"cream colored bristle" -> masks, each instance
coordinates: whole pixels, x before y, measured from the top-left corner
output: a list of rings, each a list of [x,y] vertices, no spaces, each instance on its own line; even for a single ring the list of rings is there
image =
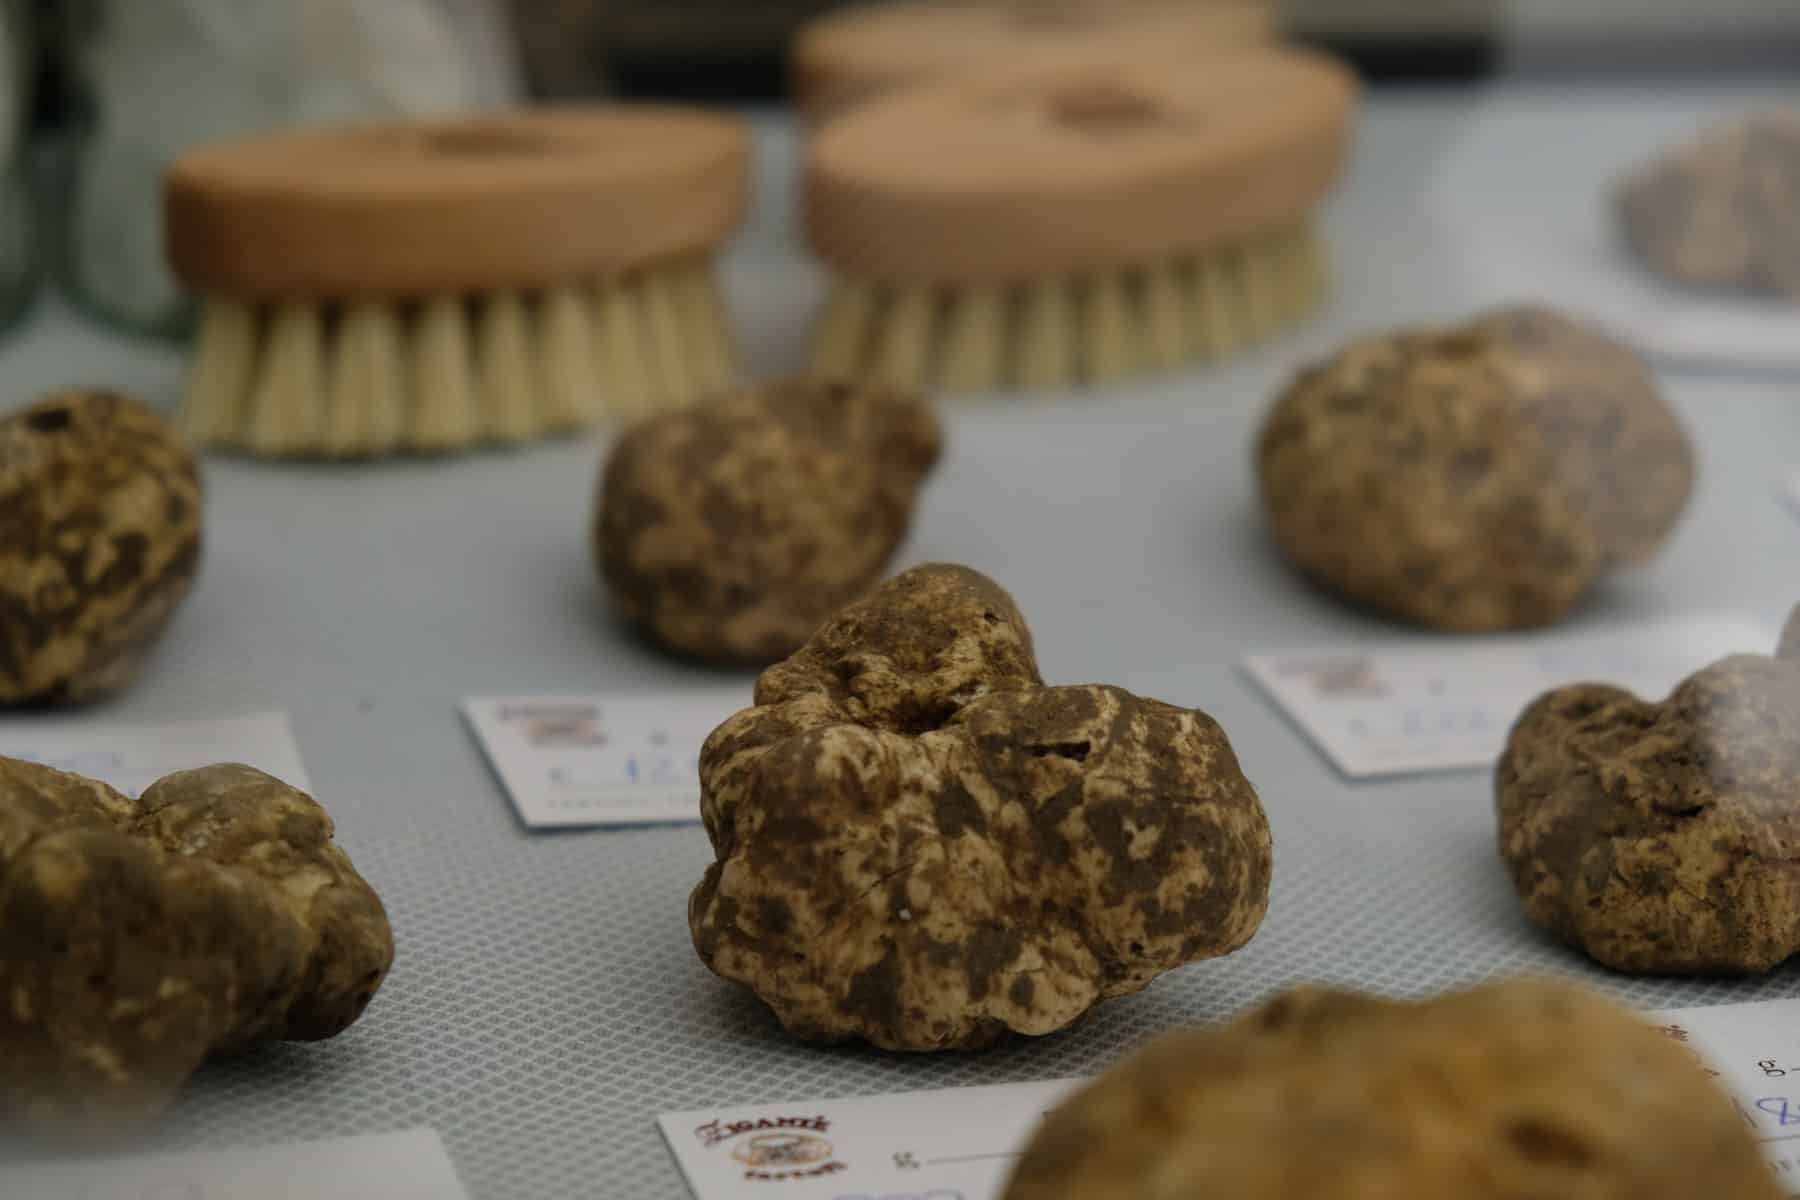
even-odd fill
[[[1271,256],[1269,243],[1260,240],[1236,249],[1232,255],[1240,283],[1240,293],[1243,298],[1246,323],[1252,341],[1260,341],[1268,337],[1281,324],[1281,307],[1278,261]]]
[[[1207,359],[1223,357],[1235,352],[1244,340],[1234,295],[1235,280],[1225,257],[1210,255],[1201,258],[1195,263],[1189,299],[1189,324],[1190,338],[1200,356]]]
[[[931,291],[923,287],[908,287],[898,290],[892,297],[876,349],[873,373],[875,379],[891,388],[911,392],[921,391],[926,385],[931,367],[932,337],[936,303]]]
[[[265,349],[251,396],[246,443],[256,454],[275,455],[312,451],[318,447],[324,413],[324,340],[322,315],[312,304],[292,303],[278,306],[270,321]]]
[[[725,302],[711,257],[699,257],[681,268],[678,279],[678,296],[682,311],[682,322],[686,338],[691,342],[695,384],[700,394],[713,394],[728,388],[736,379],[736,350],[732,340]]]
[[[1130,304],[1124,275],[1109,272],[1094,278],[1088,290],[1085,353],[1087,379],[1097,383],[1110,383],[1129,376],[1141,369],[1137,347],[1137,331]]]
[[[1036,388],[1064,387],[1075,379],[1077,321],[1071,281],[1052,279],[1029,285],[1023,289],[1017,334],[1016,355],[1013,376],[1024,386]]]
[[[392,307],[374,301],[355,304],[340,316],[329,355],[326,395],[326,422],[319,446],[325,453],[342,456],[388,453],[401,442],[405,421],[403,399],[407,393],[403,325]]]
[[[425,302],[417,315],[412,337],[413,410],[408,443],[424,451],[442,451],[467,447],[480,437],[469,323],[461,300],[442,296]]]
[[[691,399],[698,389],[687,359],[692,346],[684,336],[680,305],[670,271],[665,266],[646,271],[641,283],[643,303],[650,335],[650,357],[658,402],[667,405],[679,405]]]
[[[258,348],[258,321],[255,309],[247,303],[216,297],[206,300],[197,339],[195,358],[189,370],[180,421],[184,434],[197,445],[237,442],[243,434],[243,409],[254,378]]]
[[[974,391],[990,389],[1000,385],[1004,377],[1006,325],[1006,300],[1004,292],[998,287],[982,286],[965,291],[951,302],[945,334],[940,374],[944,387],[957,391]]]
[[[543,433],[538,367],[535,356],[530,315],[523,299],[516,293],[502,292],[481,301],[477,320],[475,357],[477,362],[478,402],[483,430],[489,438],[504,442],[518,442]]]
[[[591,305],[581,289],[564,285],[545,292],[539,304],[537,349],[546,429],[569,430],[590,425],[602,412],[601,383],[595,360]]]
[[[652,383],[646,357],[647,335],[631,293],[620,280],[604,280],[596,288],[593,304],[593,324],[598,376],[601,382],[601,402],[605,411],[624,416],[645,410],[652,402]]]
[[[863,365],[863,348],[869,339],[878,308],[878,295],[873,287],[858,283],[844,283],[834,289],[819,325],[812,354],[814,372],[829,378],[848,379],[855,378]]]
[[[1179,367],[1192,357],[1191,343],[1188,338],[1181,275],[1175,263],[1171,262],[1150,268],[1144,275],[1143,293],[1145,349],[1149,364],[1163,371]]]
[[[1324,247],[1314,227],[1309,223],[1301,229],[1298,238],[1296,268],[1305,299],[1305,312],[1309,313],[1317,309],[1324,300],[1330,289],[1329,269]]]

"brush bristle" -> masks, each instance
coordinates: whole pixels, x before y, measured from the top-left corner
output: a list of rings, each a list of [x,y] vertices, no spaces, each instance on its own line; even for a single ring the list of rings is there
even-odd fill
[[[1079,383],[1104,384],[1135,375],[1229,357],[1267,339],[1309,315],[1323,299],[1326,283],[1321,247],[1310,223],[1196,258],[1084,278],[1051,278],[1004,288],[885,287],[849,280],[835,288],[818,327],[812,358],[813,373],[830,378],[870,378],[890,385],[957,392],[1065,387]]]
[[[261,456],[373,457],[398,451],[449,452],[491,442],[513,443],[590,425],[603,418],[683,405],[729,387],[737,377],[737,358],[726,310],[710,259],[669,264],[628,277],[550,289],[542,294],[498,293],[471,298],[443,297],[405,306],[362,301],[348,306],[290,303],[259,308],[228,297],[207,298],[180,421],[188,437],[199,445],[240,445]]]

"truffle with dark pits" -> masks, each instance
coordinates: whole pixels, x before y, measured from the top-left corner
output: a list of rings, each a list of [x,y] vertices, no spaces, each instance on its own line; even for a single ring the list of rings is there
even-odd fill
[[[1666,974],[1739,974],[1767,972],[1800,951],[1800,676],[1800,620],[1798,613],[1776,657],[1745,654],[1724,659],[1687,678],[1662,702],[1644,701],[1620,689],[1592,684],[1559,689],[1540,698],[1518,719],[1496,773],[1500,849],[1529,917],[1605,965],[1627,972]]]
[[[311,797],[251,767],[222,765],[168,775],[134,801],[102,783],[32,763],[0,758],[0,1117],[56,1133],[105,1134],[155,1116],[204,1060],[274,1039],[315,1040],[332,1037],[358,1019],[386,976],[395,952],[382,902],[332,841],[333,821]]]
[[[1042,1036],[1067,1026],[1101,1000],[1138,991],[1166,970],[1240,949],[1256,932],[1268,903],[1272,846],[1266,817],[1221,728],[1208,716],[1104,686],[1047,687],[1039,677],[1029,630],[1010,596],[982,574],[941,564],[909,570],[827,622],[798,654],[762,674],[752,707],[715,730],[701,751],[702,815],[717,856],[690,900],[690,927],[700,956],[713,971],[756,992],[794,1036],[813,1041],[864,1040],[887,1050],[924,1051],[983,1047],[1013,1032]]]
[[[1353,343],[1328,364],[1303,372],[1279,399],[1261,431],[1257,452],[1262,502],[1278,546],[1307,574],[1347,598],[1408,622],[1451,631],[1478,632],[1546,626],[1563,617],[1605,572],[1651,559],[1682,513],[1694,481],[1694,455],[1684,431],[1642,362],[1624,347],[1578,322],[1541,308],[1503,310],[1460,328],[1401,332]]]
[[[659,415],[628,430],[615,445],[605,467],[593,540],[599,567],[619,612],[670,651],[712,662],[762,665],[796,650],[826,617],[871,589],[908,530],[918,488],[939,457],[941,432],[928,404],[916,397],[830,382],[795,380],[738,393],[703,407]]]
[[[1745,1121],[1701,1069],[1690,1050],[1612,1003],[1562,984],[1522,980],[1415,1004],[1309,988],[1282,995],[1226,1026],[1166,1035],[1056,1108],[1029,1143],[1004,1194],[1006,1200],[1173,1200],[1178,1197],[1230,1197],[1234,1200],[1362,1200],[1369,1197],[1455,1197],[1459,1200],[1684,1200],[1704,1196],[1775,1200],[1783,1196]]]
[[[202,493],[196,460],[161,416],[140,402],[110,392],[57,393],[0,421],[0,705],[34,705],[89,701],[126,688],[193,583],[201,552]]]

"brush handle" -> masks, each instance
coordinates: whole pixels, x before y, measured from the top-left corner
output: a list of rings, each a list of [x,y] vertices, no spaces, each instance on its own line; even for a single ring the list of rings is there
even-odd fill
[[[745,210],[749,151],[746,127],[737,118],[675,108],[611,106],[547,110],[450,121],[392,123],[296,133],[200,148],[177,161],[166,179],[167,249],[178,275],[195,290],[260,302],[386,300],[538,289],[627,271],[711,250],[736,226]]]
[[[1088,51],[1042,56],[1025,66],[962,77],[870,104],[833,122],[813,140],[807,167],[805,224],[815,250],[847,278],[896,284],[991,285],[1125,269],[1201,253],[1299,223],[1318,206],[1341,171],[1358,92],[1352,73],[1332,59],[1306,52],[1273,49],[1199,59],[1186,54],[1159,57]]]
[[[803,113],[815,120],[838,114],[892,89],[976,68],[988,67],[1049,48],[1106,43],[1168,49],[1177,45],[1190,52],[1239,47],[1275,37],[1275,7],[1271,0],[972,0],[898,0],[853,8],[813,21],[796,39],[790,65],[793,93]]]

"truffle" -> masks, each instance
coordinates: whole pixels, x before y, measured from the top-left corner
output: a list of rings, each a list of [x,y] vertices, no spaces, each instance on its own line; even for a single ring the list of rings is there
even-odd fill
[[[332,840],[331,818],[309,796],[251,767],[222,765],[168,775],[134,801],[102,783],[31,763],[0,757],[0,1115],[52,1130],[108,1129],[153,1117],[206,1059],[271,1039],[316,1040],[334,1036],[359,1018],[391,966],[394,948],[382,903]]]
[[[1800,667],[1799,621],[1775,658],[1750,654],[1726,658],[1687,678],[1660,704],[1602,685],[1580,685],[1552,691],[1527,708],[1514,727],[1496,775],[1500,849],[1529,917],[1609,967],[1629,972],[1742,974],[1768,971],[1800,950]]]
[[[1067,1026],[1101,1000],[1138,991],[1166,970],[1239,949],[1255,934],[1267,907],[1272,847],[1266,818],[1221,729],[1209,716],[1103,686],[1048,687],[1040,679],[1029,632],[1011,597],[989,579],[963,567],[932,565],[905,572],[825,624],[799,653],[761,675],[753,706],[716,729],[701,751],[702,815],[717,856],[690,900],[689,920],[698,954],[713,971],[756,992],[794,1036],[811,1041],[864,1040],[886,1050],[978,1049],[1013,1032],[1040,1036]]]
[[[930,407],[917,397],[834,383],[794,380],[745,391],[702,407],[656,416],[628,430],[616,443],[605,466],[594,533],[597,562],[620,613],[669,650],[706,661],[762,665],[795,651],[825,618],[872,587],[908,529],[917,489],[940,454],[940,430]]]
[[[159,415],[140,402],[113,393],[69,391],[53,395],[0,421],[0,705],[76,703],[99,698],[126,687],[193,583],[201,548],[202,496],[196,460]]]
[[[1682,285],[1772,293],[1800,300],[1800,108],[1762,113],[1715,131],[1659,159],[1626,179],[1616,193],[1616,211],[1627,243],[1651,271]]]
[[[1280,996],[1225,1027],[1176,1033],[1155,1042],[1054,1110],[1027,1148],[1004,1195],[1006,1200],[1140,1200],[1208,1196],[1248,1200],[1358,1200],[1365,1197],[1455,1197],[1459,1200],[1520,1200],[1526,1196],[1595,1200],[1687,1200],[1700,1196],[1777,1200],[1783,1195],[1743,1120],[1683,1046],[1610,1003],[1562,984],[1519,980],[1421,1003],[1398,1003],[1344,992],[1302,989]]]
[[[1657,393],[1650,373],[1629,350],[1582,324],[1541,308],[1499,310],[1459,329],[1406,331],[1353,343],[1328,364],[1303,372],[1279,399],[1262,429],[1257,452],[1262,499],[1275,540],[1304,572],[1350,599],[1400,619],[1446,630],[1476,632],[1543,626],[1560,619],[1608,568],[1648,561],[1673,527],[1693,487],[1694,454],[1676,416]]]

